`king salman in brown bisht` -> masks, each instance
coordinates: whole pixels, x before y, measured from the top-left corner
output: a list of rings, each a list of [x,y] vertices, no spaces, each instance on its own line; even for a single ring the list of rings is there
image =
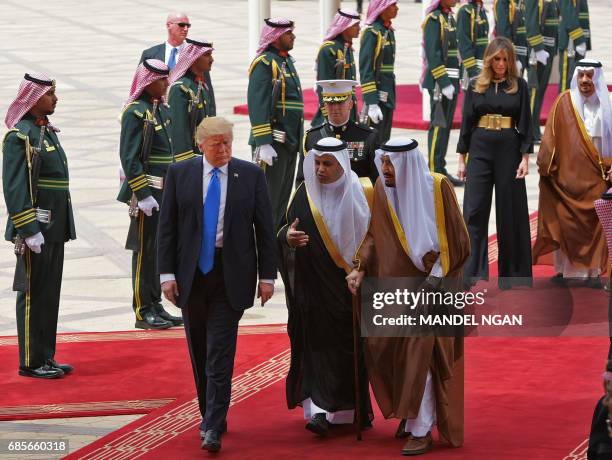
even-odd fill
[[[600,274],[606,271],[608,254],[604,236],[594,208],[594,203],[609,186],[609,171],[612,160],[612,109],[600,62],[584,58],[577,63],[570,89],[559,96],[549,115],[537,160],[540,182],[537,238],[533,251],[533,263],[554,263],[556,274],[551,281],[564,285],[568,278],[585,280],[587,287],[601,288]],[[545,256],[552,254],[554,260]]]
[[[354,422],[355,396],[355,362],[352,300],[345,279],[352,266],[354,256],[368,229],[370,212],[366,190],[371,194],[372,188],[369,178],[359,179],[352,170],[346,143],[333,137],[324,137],[315,143],[303,161],[304,181],[297,189],[286,213],[285,221],[278,234],[278,240],[282,256],[281,271],[284,280],[289,315],[287,327],[291,345],[291,362],[286,384],[287,403],[289,408],[303,407],[307,429],[321,436],[327,436],[330,424],[349,424]],[[359,367],[359,396],[363,426],[369,426],[373,417],[365,368],[363,362]],[[363,354],[359,345],[358,361],[363,361]]]
[[[370,228],[357,255],[359,267],[349,275],[349,285],[357,270],[365,271],[366,276],[381,278],[403,277],[407,287],[416,289],[426,280],[444,280],[446,288],[457,289],[461,284],[462,267],[470,252],[469,237],[451,184],[445,176],[430,172],[415,140],[394,137],[377,151],[375,161],[379,171],[379,178],[375,186]],[[405,455],[422,454],[432,447],[431,431],[435,423],[441,436],[454,447],[463,444],[463,338],[426,336],[428,337],[367,337],[365,347],[366,364],[373,392],[384,417],[402,419],[395,437],[409,437],[401,453]]]

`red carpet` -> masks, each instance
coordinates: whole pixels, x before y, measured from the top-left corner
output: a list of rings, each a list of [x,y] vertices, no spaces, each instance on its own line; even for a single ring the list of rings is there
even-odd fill
[[[144,413],[165,405],[177,398],[195,395],[195,389],[184,332],[180,327],[173,330],[70,334],[59,334],[56,357],[59,362],[69,362],[75,366],[75,372],[61,379],[55,380],[30,379],[18,376],[18,350],[15,336],[0,338],[0,361],[7,364],[0,373],[3,391],[0,395],[0,420],[30,419]],[[237,374],[286,348],[285,326],[246,326],[240,328],[236,361]]]
[[[573,452],[578,454],[571,459],[581,459],[594,405],[601,393],[600,376],[608,345],[608,339],[572,339],[564,338],[542,339],[475,338],[466,340],[466,381],[465,446],[454,450],[438,442],[427,458],[440,459],[561,459]],[[228,419],[229,432],[223,437],[223,458],[257,459],[262,458],[391,458],[399,456],[403,441],[392,438],[397,422],[392,420],[386,421],[377,411],[373,429],[364,432],[363,442],[356,442],[350,427],[337,428],[328,439],[319,439],[305,430],[300,410],[288,411],[286,407],[283,376],[288,366],[287,354],[280,355],[234,380],[233,402]],[[153,412],[70,455],[68,459],[117,459],[202,458],[198,434],[199,416],[196,402],[191,398],[184,398]]]
[[[396,89],[397,95],[397,104],[393,120],[393,127],[400,128],[423,130],[428,130],[429,123],[422,120],[422,94],[419,89],[418,85],[413,84],[398,85]],[[317,110],[318,104],[318,100],[315,93],[312,89],[305,89],[303,94],[304,96],[305,112],[304,118],[308,127]],[[545,97],[541,114],[541,123],[545,124],[548,113],[553,104],[555,99],[558,94],[558,85],[555,84],[548,87]],[[454,128],[460,128],[462,100],[463,102],[463,93],[460,93],[453,123]],[[239,105],[234,107],[234,113],[239,114],[248,115],[248,105]],[[361,108],[361,91],[359,87],[357,91],[359,108]],[[612,84],[608,87],[612,91]]]

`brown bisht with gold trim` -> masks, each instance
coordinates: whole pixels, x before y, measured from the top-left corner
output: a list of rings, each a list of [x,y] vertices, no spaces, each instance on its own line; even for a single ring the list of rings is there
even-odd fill
[[[573,266],[579,269],[587,269],[600,268],[602,272],[606,271],[608,253],[602,228],[595,212],[594,203],[609,186],[605,179],[605,173],[610,166],[610,159],[602,157],[593,144],[587,132],[582,119],[571,98],[570,91],[566,91],[559,96],[549,115],[537,159],[538,171],[540,175],[537,240],[533,249],[533,263],[552,263],[543,256],[560,248]]]
[[[334,243],[323,218],[306,191],[306,187],[303,182],[297,189],[290,203],[282,226],[278,234],[279,249],[281,256],[280,270],[285,286],[286,300],[289,314],[287,327],[291,345],[291,363],[286,382],[287,405],[291,410],[309,398],[319,407],[328,412],[355,409],[355,399],[352,297],[348,289],[345,278],[351,269]],[[362,353],[360,353],[359,377],[360,405],[363,424],[368,425],[373,416],[369,395],[368,381]],[[300,219],[297,230],[304,231],[309,237],[309,243],[304,247],[292,249],[288,246],[286,237],[289,226],[296,218]],[[367,200],[371,203],[372,187],[369,178],[361,178]]]
[[[365,354],[368,373],[374,394],[383,415],[387,418],[412,419],[417,417],[425,389],[427,371],[431,370],[434,386],[437,424],[440,435],[453,446],[460,446],[463,442],[463,337],[368,337],[366,341]],[[374,199],[370,229],[357,255],[362,269],[366,270],[366,275],[380,278],[403,277],[416,288],[424,281],[428,273],[421,272],[410,259],[405,233],[386,196],[380,177],[374,188]],[[458,288],[461,282],[461,273],[463,265],[470,253],[469,237],[452,186],[444,176],[434,173],[434,199],[439,242],[441,252],[429,251],[422,258],[425,269],[429,272],[440,255],[442,263],[443,273],[447,281],[455,279]]]

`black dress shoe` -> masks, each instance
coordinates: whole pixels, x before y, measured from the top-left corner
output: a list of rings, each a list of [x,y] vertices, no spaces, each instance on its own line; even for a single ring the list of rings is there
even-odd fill
[[[555,284],[564,286],[568,283],[567,282],[562,273],[557,273],[557,274],[550,278],[550,281]]]
[[[158,315],[152,311],[149,311],[145,313],[141,313],[143,319],[141,320],[136,319],[135,328],[146,329],[166,329],[172,327],[172,323],[163,319]]]
[[[207,450],[209,452],[218,452],[221,448],[221,434],[219,431],[211,430],[207,430],[203,441],[200,448]]]
[[[47,364],[44,365],[37,368],[35,368],[20,366],[19,371],[18,370],[19,375],[36,378],[53,379],[63,377],[64,373],[61,369],[52,367]]]
[[[179,326],[183,325],[183,321],[182,317],[172,315],[164,309],[162,303],[158,303],[154,305],[154,310],[157,315],[163,319],[169,322],[174,326]]]
[[[598,276],[594,276],[596,277],[588,277],[585,281],[585,286],[594,289],[601,289],[603,288],[603,284],[601,280]]]
[[[53,368],[62,370],[64,374],[68,374],[72,372],[73,372],[74,368],[72,365],[64,363],[65,364],[57,363],[55,360],[51,359],[47,361],[47,365],[48,365]]]
[[[304,428],[320,436],[324,437],[328,435],[329,427],[329,423],[326,418],[326,413],[318,413],[314,414]]]
[[[446,174],[447,179],[450,181],[453,186],[458,187],[462,187],[465,185],[463,181],[458,178],[455,177],[450,174]]]
[[[409,437],[410,433],[405,431],[406,419],[402,419],[399,424],[395,434],[395,438],[404,438]]]
[[[227,432],[227,421],[224,421],[221,428],[221,434],[223,434]],[[201,428],[200,431],[200,439],[205,439],[206,430],[205,430]]]

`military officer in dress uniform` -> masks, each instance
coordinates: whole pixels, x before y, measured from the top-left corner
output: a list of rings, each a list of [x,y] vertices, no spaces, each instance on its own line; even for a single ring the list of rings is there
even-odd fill
[[[169,166],[173,161],[173,150],[171,142],[171,124],[169,110],[163,100],[167,90],[169,69],[161,60],[148,59],[138,66],[132,84],[131,90],[121,115],[120,156],[121,163],[126,176],[118,196],[118,201],[129,204],[130,227],[125,248],[133,251],[132,262],[133,307],[136,318],[135,327],[143,329],[163,329],[183,323],[182,318],[174,316],[164,310],[161,304],[161,291],[156,259],[156,241],[159,209],[162,197],[164,177]]]
[[[354,11],[339,9],[328,29],[322,45],[319,50],[316,63],[317,80],[333,80],[340,79],[357,80],[357,74],[352,40],[359,36],[360,26],[360,15]],[[321,88],[317,88],[319,107],[311,123],[312,127],[323,125],[327,116],[321,94]],[[357,121],[357,109],[356,98],[352,95],[354,103],[349,117],[353,121]]]
[[[540,115],[544,97],[549,81],[552,69],[553,59],[557,52],[557,40],[559,20],[559,9],[557,0],[526,0],[526,19],[527,39],[529,47],[528,74],[528,80],[530,88],[530,100],[534,133],[534,142],[539,143],[541,138]]]
[[[525,21],[525,0],[494,0],[495,33],[497,37],[507,37],[514,45],[517,58],[517,66],[522,76],[523,69],[526,69],[528,60],[527,49],[527,41]]]
[[[52,379],[60,377],[73,371],[73,367],[68,364],[59,364],[55,361],[56,335],[63,267],[65,242],[76,238],[69,188],[67,158],[58,138],[59,129],[49,122],[48,116],[54,113],[58,98],[55,93],[55,81],[42,74],[26,73],[14,101],[10,104],[5,120],[6,125],[9,129],[3,140],[3,167],[2,172],[4,197],[9,216],[5,236],[6,241],[14,241],[17,261],[13,290],[17,290],[16,309],[19,355],[19,374],[23,376]]]
[[[460,78],[456,23],[451,8],[455,6],[457,0],[434,0],[426,10],[427,15],[423,23],[423,52],[426,62],[421,86],[429,91],[431,112],[429,129],[428,133],[429,165],[430,171],[443,174],[456,186],[462,186],[463,182],[449,174],[446,168],[446,156],[450,132],[457,103]]]
[[[297,182],[303,182],[303,174],[302,165],[305,154],[321,139],[328,137],[335,137],[346,142],[350,159],[351,169],[360,177],[369,177],[373,185],[378,177],[378,171],[374,163],[375,150],[378,146],[378,133],[375,129],[351,120],[350,116],[354,102],[352,97],[357,80],[325,80],[315,82],[321,90],[322,97],[328,114],[328,119],[326,123],[309,129],[304,138],[304,153],[300,158]]]
[[[575,63],[586,56],[586,52],[591,49],[591,42],[589,16],[587,0],[559,0],[560,14],[560,21],[558,33],[559,64],[560,82],[559,88],[560,92],[570,89],[570,85],[574,71]]]
[[[484,52],[489,42],[489,25],[487,16],[487,12],[482,0],[468,0],[468,2],[460,7],[457,14],[457,37],[459,53],[462,63],[462,88],[466,89],[470,79],[478,75],[482,69]]]
[[[379,134],[379,143],[384,143],[390,136],[392,125],[393,114],[396,102],[396,87],[394,70],[395,54],[396,48],[394,30],[390,21],[397,16],[398,11],[397,0],[371,0],[368,6],[366,22],[367,26],[362,32],[359,59],[359,67],[363,102],[367,106],[366,112]]]
[[[254,159],[261,164],[266,176],[275,220],[275,228],[278,228],[285,215],[293,184],[298,154],[302,143],[304,115],[304,106],[301,85],[293,59],[289,52],[293,48],[295,37],[293,33],[294,23],[287,19],[266,19],[261,35],[257,56],[251,64],[249,71],[248,102],[251,131],[249,142],[254,151]]]
[[[214,61],[212,55],[213,45],[204,40],[187,39],[176,66],[170,73],[169,81],[170,87],[168,101],[170,106],[171,128],[171,135],[175,161],[181,161],[191,158],[200,152],[195,139],[196,130],[203,118],[216,115],[215,97],[209,72]]]

